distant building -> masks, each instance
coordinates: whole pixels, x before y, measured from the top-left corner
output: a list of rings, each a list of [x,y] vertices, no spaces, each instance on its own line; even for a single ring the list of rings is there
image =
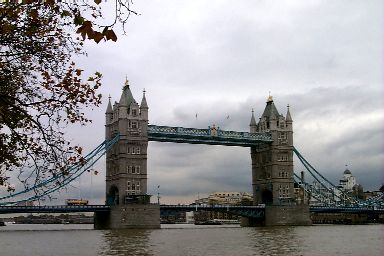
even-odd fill
[[[358,185],[356,181],[356,178],[352,175],[350,170],[348,169],[346,169],[343,174],[343,179],[340,180],[338,188],[346,192],[352,192],[352,191],[356,185]]]
[[[195,201],[196,204],[212,204],[231,205],[252,204],[253,200],[253,198],[251,194],[246,192],[240,192],[224,191],[222,192],[214,192],[210,194],[207,198],[202,198]]]
[[[195,221],[194,216],[194,212],[192,211],[190,212],[186,212],[186,223],[194,223]]]
[[[20,206],[34,206],[34,201],[21,201],[23,202],[19,202],[15,205]]]

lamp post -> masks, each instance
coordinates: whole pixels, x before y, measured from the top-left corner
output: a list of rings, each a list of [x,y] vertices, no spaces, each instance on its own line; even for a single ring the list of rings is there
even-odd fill
[[[157,188],[157,200],[159,206],[160,204],[160,192],[159,191],[160,185],[158,185]]]
[[[94,202],[93,198],[94,194],[93,193],[93,175],[95,175],[95,177],[98,173],[98,171],[94,169],[89,169],[86,171],[90,173],[91,189],[91,197],[89,201],[92,199]]]

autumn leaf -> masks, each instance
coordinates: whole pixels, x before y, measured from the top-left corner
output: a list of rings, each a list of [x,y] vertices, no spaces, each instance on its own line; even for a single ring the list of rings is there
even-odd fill
[[[98,43],[104,38],[103,34],[99,32],[93,31],[93,38],[96,43]]]
[[[111,40],[115,42],[117,41],[117,37],[113,30],[107,30],[104,32],[104,36],[105,35],[107,40]]]
[[[80,69],[76,69],[76,75],[79,76],[81,75],[81,72],[84,71]]]

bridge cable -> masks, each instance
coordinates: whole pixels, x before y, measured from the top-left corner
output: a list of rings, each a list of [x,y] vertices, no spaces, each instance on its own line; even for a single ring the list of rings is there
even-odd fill
[[[70,173],[66,178],[63,173],[57,176],[59,177],[53,177],[32,187],[20,192],[7,196],[0,198],[1,200],[14,197],[18,195],[26,193],[32,190],[45,185],[51,183],[61,177],[65,177],[61,185],[57,187],[51,188],[45,191],[42,194],[36,195],[27,199],[17,201],[0,203],[0,205],[8,204],[12,204],[38,199],[55,191],[63,187],[81,175],[91,167],[119,140],[119,133],[114,138],[108,141],[105,141],[98,146],[87,155],[88,161],[87,159],[85,165],[74,164],[76,165],[69,167],[72,171],[76,166],[75,172]],[[87,164],[90,162],[91,160],[91,164]],[[98,155],[101,151],[102,153]],[[85,168],[82,170],[80,169]]]

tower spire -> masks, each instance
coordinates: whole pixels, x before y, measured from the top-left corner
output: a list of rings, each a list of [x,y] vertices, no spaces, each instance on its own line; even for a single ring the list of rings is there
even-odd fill
[[[126,77],[125,81],[124,86],[128,86],[129,88],[129,81],[127,77],[127,74]]]
[[[108,99],[109,97],[109,99],[107,108],[106,113],[113,113],[111,102],[111,96],[109,95]]]
[[[254,110],[252,107],[252,112],[250,124],[250,132],[252,133],[256,133],[257,131],[257,126],[254,115]]]
[[[144,88],[143,93],[143,95],[140,106],[141,109],[146,108],[148,109],[148,107],[145,94],[146,92]]]
[[[292,122],[292,120],[290,112],[290,107],[288,103],[287,108],[286,121],[288,122]]]
[[[252,107],[252,112],[250,126],[256,126],[256,123],[254,115],[254,110]]]
[[[127,78],[127,76],[124,83],[123,91],[120,98],[119,104],[120,106],[124,106],[129,107],[129,106],[132,102],[134,103],[136,102],[129,87],[129,82]]]

